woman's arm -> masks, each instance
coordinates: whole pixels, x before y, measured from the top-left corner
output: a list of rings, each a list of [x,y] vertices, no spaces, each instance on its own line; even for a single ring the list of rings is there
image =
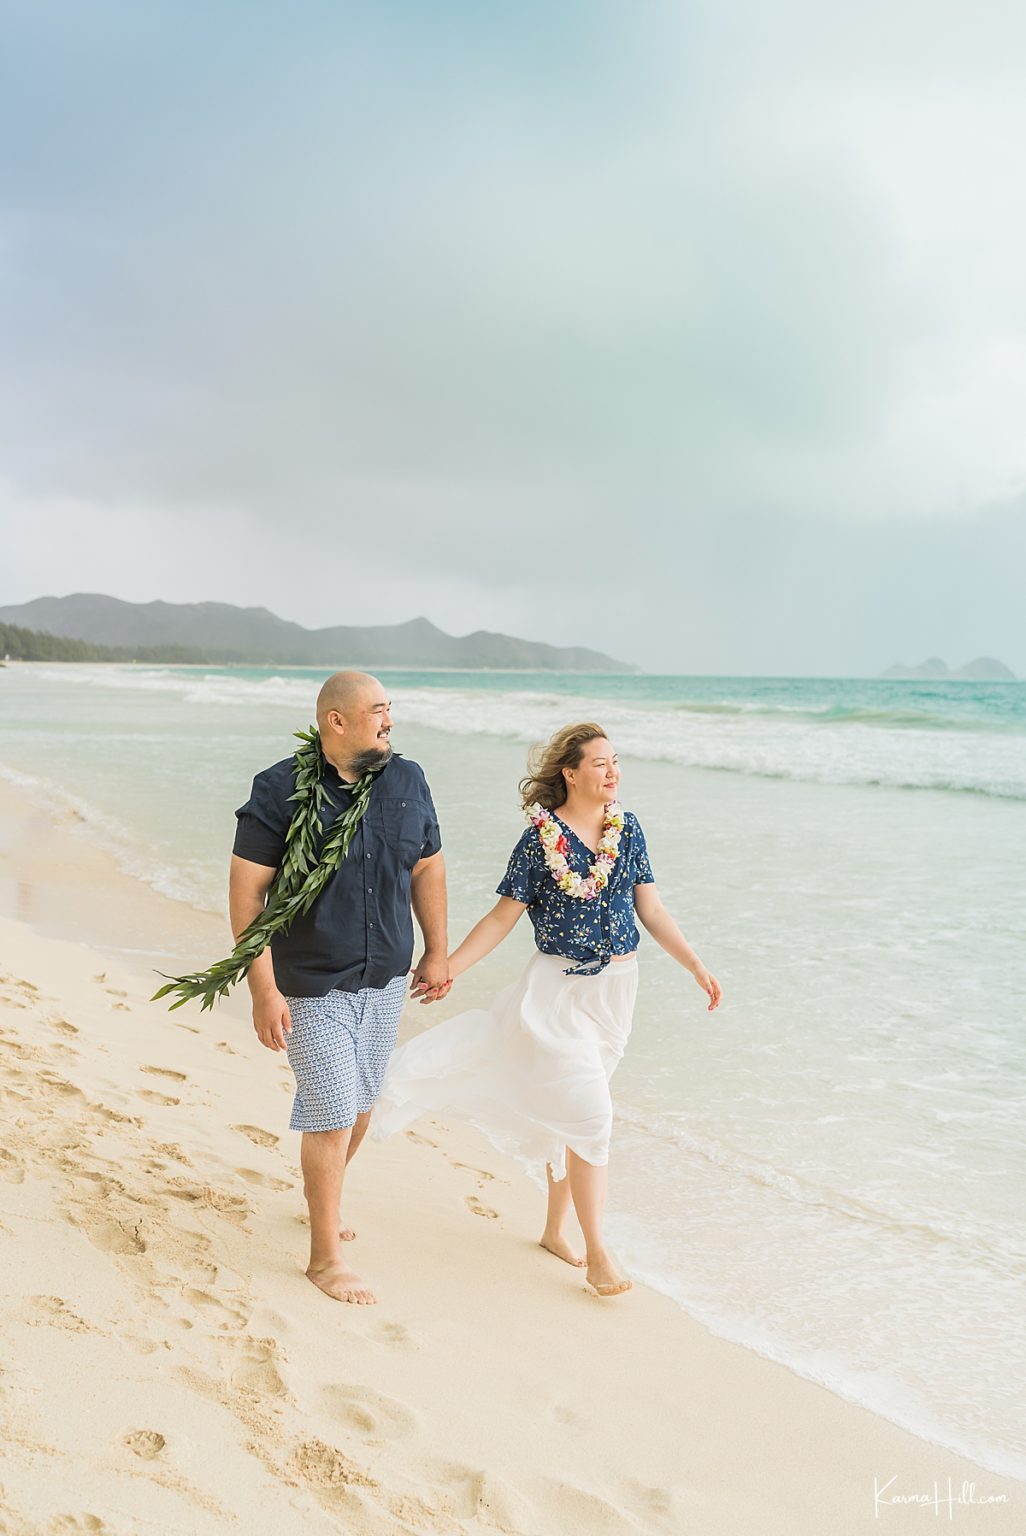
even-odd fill
[[[474,927],[450,957],[449,964],[450,976],[454,978],[464,972],[493,950],[508,935],[527,908],[525,904],[503,895],[495,905]]]
[[[650,882],[634,886],[634,904],[639,920],[660,946],[694,976],[695,980],[710,997],[709,1011],[716,1009],[723,992],[718,982],[705,968],[700,959],[690,946],[676,923],[664,906],[655,885]]]

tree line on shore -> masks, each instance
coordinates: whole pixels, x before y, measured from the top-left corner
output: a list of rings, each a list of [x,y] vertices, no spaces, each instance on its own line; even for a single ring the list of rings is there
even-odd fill
[[[177,645],[126,646],[114,647],[50,634],[0,622],[0,658],[15,661],[126,662],[202,663],[211,660],[197,648]]]

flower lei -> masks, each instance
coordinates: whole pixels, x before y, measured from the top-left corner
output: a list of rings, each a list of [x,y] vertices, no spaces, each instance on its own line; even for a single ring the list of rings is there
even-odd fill
[[[613,800],[606,803],[604,820],[596,857],[586,877],[571,869],[567,857],[570,845],[551,813],[536,802],[527,810],[528,819],[537,828],[544,852],[545,862],[557,884],[564,893],[576,899],[591,900],[597,898],[607,884],[618,853],[624,818],[619,802]]]
[[[226,995],[246,974],[274,934],[285,931],[296,916],[307,912],[331,876],[346,856],[355,831],[367,808],[373,781],[383,764],[367,771],[353,786],[353,800],[332,825],[317,858],[315,854],[315,835],[322,833],[321,808],[330,798],[321,781],[324,765],[319,733],[314,727],[293,733],[303,744],[295,753],[295,792],[288,798],[298,803],[287,831],[282,864],[269,889],[264,910],[244,929],[231,955],[202,972],[169,978],[150,1000],[157,1000],[172,992],[180,995],[168,1008],[173,1011],[192,998],[202,998],[201,1010],[212,1009],[218,997]]]

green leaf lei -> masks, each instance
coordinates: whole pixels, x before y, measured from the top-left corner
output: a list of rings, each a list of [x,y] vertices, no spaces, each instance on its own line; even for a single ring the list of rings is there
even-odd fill
[[[170,1012],[194,998],[202,998],[201,1010],[212,1009],[219,995],[224,997],[246,974],[273,935],[285,931],[297,915],[306,913],[347,854],[355,831],[367,808],[374,778],[384,764],[369,769],[355,784],[352,802],[338,818],[324,842],[319,858],[315,858],[315,834],[322,832],[321,808],[330,798],[321,781],[323,762],[319,733],[315,726],[293,734],[305,744],[295,751],[296,790],[288,799],[299,803],[288,828],[282,864],[271,885],[264,910],[245,928],[231,954],[205,971],[171,978],[149,999],[153,1002],[171,993],[179,994],[177,1001],[169,1005]]]

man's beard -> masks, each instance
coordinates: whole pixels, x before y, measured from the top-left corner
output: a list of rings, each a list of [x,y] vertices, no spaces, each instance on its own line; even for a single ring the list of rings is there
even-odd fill
[[[382,767],[392,756],[391,742],[387,742],[383,749],[371,748],[360,753],[349,763],[349,771],[360,778],[370,770]]]

